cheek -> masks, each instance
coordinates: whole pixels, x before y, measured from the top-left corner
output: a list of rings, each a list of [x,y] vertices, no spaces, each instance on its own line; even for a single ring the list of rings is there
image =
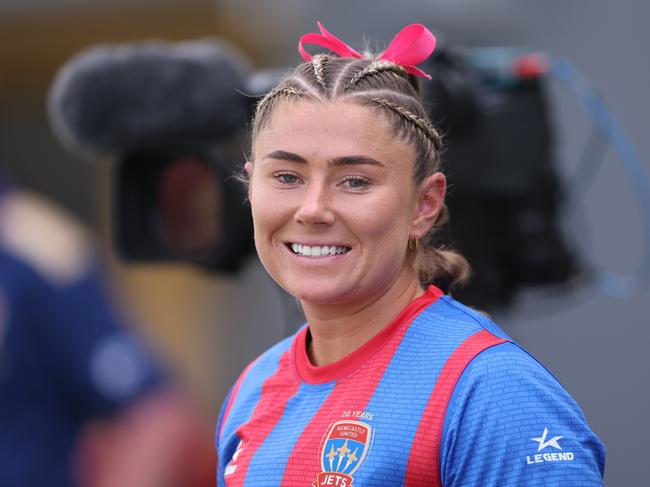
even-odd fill
[[[385,198],[379,199],[372,205],[367,205],[362,216],[359,220],[363,226],[367,235],[371,238],[382,240],[389,240],[397,244],[401,245],[401,240],[407,242],[410,230],[412,218],[412,214],[409,210],[412,204],[409,198],[396,192]]]
[[[268,241],[279,227],[291,217],[290,212],[286,204],[271,191],[264,187],[260,186],[256,187],[251,187],[250,198],[251,209],[255,233],[256,242],[261,243]]]
[[[253,198],[251,201],[251,208],[253,220],[254,242],[258,257],[269,274],[273,275],[273,264],[271,240],[277,226],[276,219],[272,206],[263,203],[259,203]]]

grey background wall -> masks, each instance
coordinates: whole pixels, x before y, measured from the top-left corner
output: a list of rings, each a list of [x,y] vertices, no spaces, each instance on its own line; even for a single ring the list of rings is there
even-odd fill
[[[262,66],[285,65],[299,61],[294,48],[299,35],[314,30],[317,18],[340,37],[353,42],[361,36],[384,41],[408,22],[419,21],[445,33],[448,41],[465,45],[530,45],[555,56],[568,58],[588,77],[626,129],[650,172],[650,138],[647,134],[649,106],[650,60],[648,55],[650,6],[641,0],[608,1],[604,0],[403,0],[399,2],[384,0],[274,0],[223,0],[209,5],[214,11],[214,31],[197,22],[196,35],[224,35],[241,44]],[[507,331],[550,368],[582,406],[591,425],[608,447],[606,478],[608,486],[645,485],[647,476],[646,439],[650,434],[649,350],[650,346],[649,289],[632,299],[618,300],[601,294],[587,282],[568,289],[527,290],[519,296],[513,308],[496,315]],[[216,404],[238,371],[256,354],[291,330],[300,315],[291,299],[282,296],[253,259],[240,276],[205,278],[200,305],[208,308],[203,319],[220,332],[202,344],[207,360],[201,369]],[[49,134],[42,109],[44,98],[0,95],[0,159],[7,163],[18,178],[60,200],[66,207],[97,227],[99,202],[92,182],[99,178],[97,169],[80,163],[62,153]],[[620,160],[609,150],[593,184],[581,199],[583,212],[568,208],[564,217],[564,227],[585,261],[593,268],[632,273],[638,264],[645,247],[640,212]],[[592,127],[573,99],[559,85],[549,86],[556,128],[558,159],[561,173],[569,179]],[[192,37],[192,25],[176,37]],[[152,2],[141,2],[150,9]],[[143,29],[142,37],[151,36]]]

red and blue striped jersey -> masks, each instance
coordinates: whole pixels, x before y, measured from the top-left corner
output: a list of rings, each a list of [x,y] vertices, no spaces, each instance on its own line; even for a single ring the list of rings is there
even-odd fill
[[[226,399],[217,427],[218,485],[231,487],[264,485],[360,487],[365,486],[419,486],[602,485],[604,449],[598,438],[591,432],[580,409],[552,375],[516,344],[493,322],[433,288],[411,303],[392,323],[354,353],[328,366],[313,367],[306,354],[307,327],[265,352],[243,372]]]

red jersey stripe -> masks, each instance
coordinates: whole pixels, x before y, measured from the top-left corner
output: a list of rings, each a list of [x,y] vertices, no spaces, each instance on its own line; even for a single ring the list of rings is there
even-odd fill
[[[371,367],[374,373],[368,374],[354,374],[347,377],[345,381],[338,382],[299,438],[286,464],[282,485],[301,485],[310,486],[321,469],[318,452],[322,439],[333,419],[333,415],[341,414],[343,410],[363,411],[367,406],[410,325],[423,309],[438,300],[442,293],[436,288],[431,287],[426,294],[412,302],[387,328],[396,323],[402,324],[387,338],[389,342],[371,357],[363,356],[370,359],[364,364],[358,363],[358,367]],[[306,353],[302,350],[295,350],[297,354]],[[300,340],[296,340],[295,344],[301,344]]]
[[[491,347],[508,341],[491,334],[486,329],[467,338],[451,355],[441,371],[427,404],[414,439],[409,457],[404,486],[410,486],[431,485],[437,487],[441,487],[440,468],[440,449],[444,420],[449,401],[456,385],[466,367],[481,352]],[[429,452],[433,449],[433,455]]]
[[[254,455],[280,420],[288,402],[297,393],[300,383],[296,373],[289,368],[294,366],[291,357],[291,348],[281,355],[277,371],[264,382],[260,398],[249,421],[240,427],[236,433],[240,440],[240,452],[233,460],[237,467],[231,474],[225,477],[228,487],[242,486],[245,481],[248,468]],[[278,398],[283,398],[282,402],[278,402]],[[289,381],[288,378],[295,378]]]

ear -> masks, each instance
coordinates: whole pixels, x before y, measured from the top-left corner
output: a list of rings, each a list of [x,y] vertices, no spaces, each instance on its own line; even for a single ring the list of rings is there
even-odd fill
[[[253,165],[252,161],[247,161],[244,166],[244,169],[247,175],[248,179],[247,192],[248,199],[250,202],[252,181],[253,169]]]
[[[413,221],[412,226],[412,237],[423,238],[433,226],[444,204],[444,200],[446,191],[446,179],[443,173],[437,172],[424,180],[420,185],[418,192],[418,199]]]

